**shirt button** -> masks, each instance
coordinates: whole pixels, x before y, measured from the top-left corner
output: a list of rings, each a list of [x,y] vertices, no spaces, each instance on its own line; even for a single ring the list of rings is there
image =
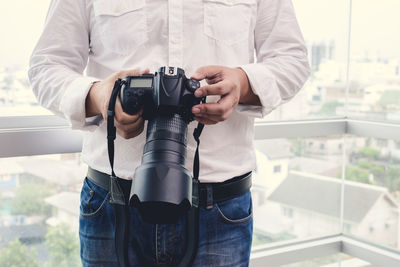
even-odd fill
[[[180,41],[181,40],[177,37],[172,37],[171,39],[171,43],[174,44],[178,44]]]
[[[120,11],[120,6],[116,6],[114,10],[115,13],[119,13]]]
[[[233,0],[227,0],[225,1],[229,4],[232,4],[233,2]]]

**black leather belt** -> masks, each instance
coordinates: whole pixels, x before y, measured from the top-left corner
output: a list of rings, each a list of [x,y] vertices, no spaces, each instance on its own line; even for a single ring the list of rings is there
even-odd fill
[[[194,197],[199,196],[199,204],[208,206],[214,203],[228,200],[239,196],[245,193],[250,189],[252,184],[251,177],[251,172],[245,174],[240,176],[234,177],[226,181],[219,183],[199,183],[198,191],[193,187],[193,193]],[[100,172],[89,167],[88,170],[87,177],[96,185],[110,192],[110,177],[108,174]],[[119,177],[118,181],[123,191],[125,196],[129,196],[129,194],[131,187],[131,180],[121,179]]]

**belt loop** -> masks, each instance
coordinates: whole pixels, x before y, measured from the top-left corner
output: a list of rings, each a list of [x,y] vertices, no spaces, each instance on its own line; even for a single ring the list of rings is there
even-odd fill
[[[210,209],[213,208],[213,190],[212,185],[208,184],[206,186],[206,209]]]

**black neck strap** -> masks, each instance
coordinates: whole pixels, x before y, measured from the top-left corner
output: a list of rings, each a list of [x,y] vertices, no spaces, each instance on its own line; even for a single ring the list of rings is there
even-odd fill
[[[204,127],[204,124],[200,123],[199,122],[197,126],[194,130],[193,135],[195,140],[197,144],[194,158],[193,167],[193,179],[198,180],[199,176],[199,168],[200,170],[199,161],[199,154],[200,136]]]
[[[119,79],[115,81],[115,82],[110,99],[107,112],[107,131],[108,149],[108,153],[109,161],[111,168],[111,175],[112,177],[116,177],[115,173],[114,172],[114,141],[116,138],[116,129],[114,125],[115,110],[115,106],[119,91],[123,83],[124,82],[120,79]]]

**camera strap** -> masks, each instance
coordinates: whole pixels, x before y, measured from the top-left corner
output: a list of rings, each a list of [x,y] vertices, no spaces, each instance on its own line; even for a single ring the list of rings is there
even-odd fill
[[[200,140],[200,136],[204,127],[204,124],[200,123],[199,122],[197,126],[194,130],[193,135],[195,140],[197,144],[194,158],[193,169],[193,179],[198,180],[199,176],[199,167],[200,169],[199,162],[199,150]]]
[[[109,162],[111,167],[110,186],[111,203],[119,204],[121,205],[125,205],[127,201],[124,196],[123,192],[119,184],[116,176],[114,170],[114,141],[116,138],[116,129],[114,125],[115,110],[115,106],[119,91],[121,87],[124,82],[120,79],[117,79],[114,85],[111,95],[108,107],[107,114],[107,130],[108,152]]]
[[[122,84],[122,81],[123,80],[119,79],[115,81],[114,87],[112,91],[108,107],[107,114],[107,131],[108,149],[108,153],[109,161],[111,168],[111,174],[114,178],[115,177],[114,168],[114,141],[116,138],[116,129],[114,125],[115,107],[118,94]]]
[[[186,229],[187,235],[187,243],[186,247],[185,252],[179,264],[179,267],[185,267],[192,266],[197,252],[199,240],[199,193],[198,195],[199,173],[200,168],[199,161],[199,154],[200,136],[204,128],[204,124],[198,123],[197,127],[194,129],[193,136],[197,144],[194,158],[193,167],[193,183],[192,191],[193,189],[192,198],[192,206],[187,215],[187,225]],[[205,103],[205,97],[202,102]]]
[[[109,161],[111,169],[110,182],[110,202],[113,204],[115,212],[115,238],[114,236],[115,248],[119,267],[129,267],[128,250],[128,241],[129,219],[128,211],[129,213],[128,201],[125,197],[114,171],[114,141],[116,138],[116,128],[114,124],[115,111],[115,107],[118,95],[122,85],[125,82],[118,78],[115,82],[110,99],[107,112],[107,130],[108,152]]]
[[[205,125],[199,122],[197,126],[194,130],[193,132],[193,136],[197,144],[194,158],[193,169],[193,179],[197,181],[198,183],[200,165],[199,164],[199,150],[200,140],[200,136],[203,130]],[[206,97],[203,97],[201,101],[201,103],[206,103]]]

